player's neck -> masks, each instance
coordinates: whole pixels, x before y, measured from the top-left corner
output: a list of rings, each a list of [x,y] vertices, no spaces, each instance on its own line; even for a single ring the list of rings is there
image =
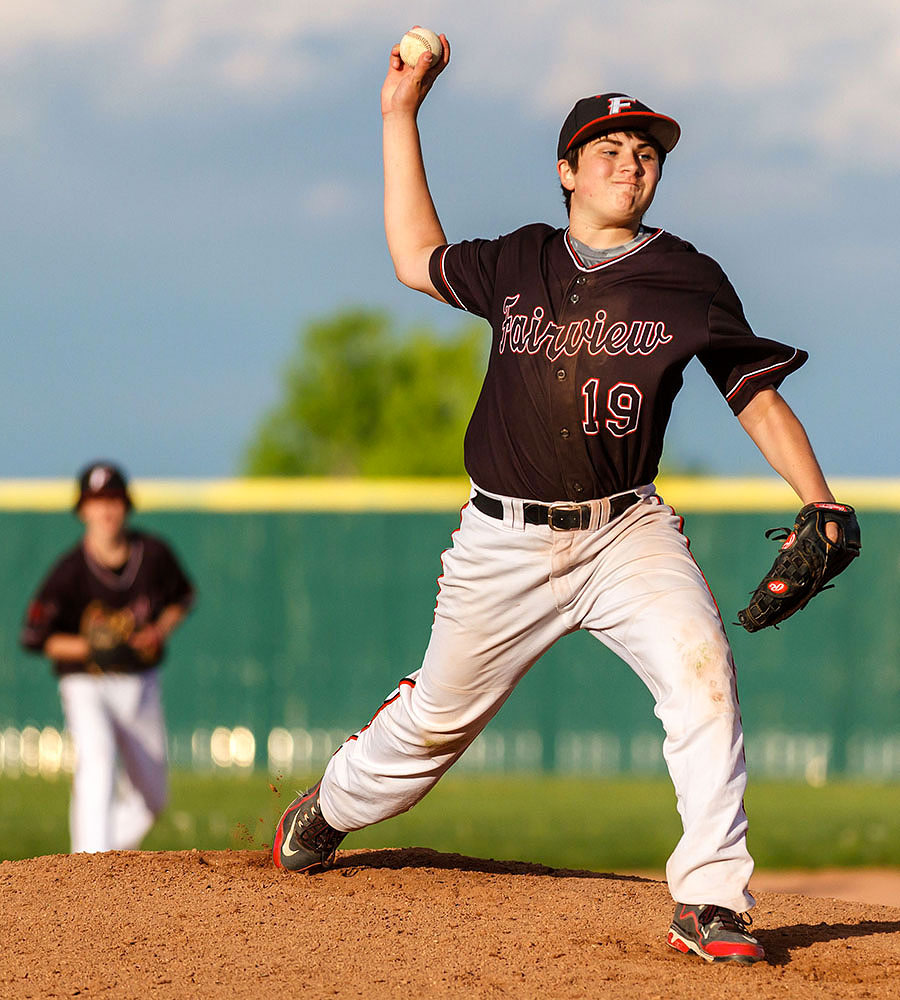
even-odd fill
[[[93,559],[105,566],[112,567],[119,567],[127,560],[129,553],[129,543],[125,531],[114,536],[90,532],[85,533],[84,544],[86,550]]]
[[[590,224],[578,219],[570,219],[569,230],[571,235],[582,243],[597,250],[604,250],[623,245],[634,239],[640,230],[640,219],[632,225],[602,225]]]

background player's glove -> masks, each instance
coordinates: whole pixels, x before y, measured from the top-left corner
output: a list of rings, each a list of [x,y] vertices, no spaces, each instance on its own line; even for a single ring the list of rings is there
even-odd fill
[[[112,610],[103,607],[100,602],[93,602],[86,611],[82,623],[83,633],[87,639],[90,650],[87,669],[104,673],[108,671],[127,672],[143,669],[148,665],[139,652],[129,641],[134,630],[134,617],[128,609]]]
[[[807,604],[834,577],[845,569],[860,552],[860,529],[853,507],[834,503],[810,503],[801,509],[791,530],[784,528],[769,529],[765,535],[784,542],[770,570],[755,591],[747,608],[738,612],[738,623],[751,632],[782,622]],[[838,541],[830,542],[825,528],[830,521],[838,526]]]

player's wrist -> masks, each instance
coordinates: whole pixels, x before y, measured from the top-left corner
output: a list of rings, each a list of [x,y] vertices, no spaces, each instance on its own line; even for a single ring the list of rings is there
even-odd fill
[[[411,128],[417,131],[417,118],[421,103],[415,104],[383,107],[382,111],[383,125],[386,130],[396,129],[401,130]]]
[[[798,494],[804,506],[813,504],[830,503],[835,503],[836,501],[834,496],[830,490],[826,488],[825,490],[819,489],[799,492]]]

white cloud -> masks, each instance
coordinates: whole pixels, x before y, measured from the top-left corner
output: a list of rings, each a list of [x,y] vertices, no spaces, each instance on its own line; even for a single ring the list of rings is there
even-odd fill
[[[577,96],[609,89],[629,92],[678,116],[677,108],[732,108],[749,143],[755,138],[803,146],[812,142],[818,155],[843,167],[847,151],[834,144],[835,128],[867,126],[877,129],[881,141],[868,160],[869,169],[894,169],[900,153],[900,120],[895,111],[900,93],[900,8],[894,0],[860,0],[852,8],[809,0],[757,0],[752,4],[718,0],[649,0],[624,6],[587,2],[570,2],[564,19],[552,8],[529,8],[526,26],[517,43],[487,54],[479,39],[502,37],[504,12],[486,6],[477,27],[460,23],[457,37],[460,56],[454,69],[470,91],[485,93],[490,90],[531,102],[537,112],[559,121]]]
[[[853,135],[866,139],[865,156],[873,155],[886,164],[890,161],[896,170],[898,155],[897,137],[900,132],[900,117],[896,114],[900,100],[900,29],[874,40],[866,53],[865,73],[860,68],[853,60],[836,66],[832,74],[833,84],[822,96],[818,114],[810,129],[820,143],[857,158],[861,155],[859,148],[849,149],[846,139]],[[900,9],[895,17],[900,25]]]
[[[169,0],[77,0],[5,0],[0,9],[0,52],[8,79],[16,79],[25,98],[39,104],[43,83],[56,81],[91,105],[129,114],[175,108],[194,101],[226,107],[233,99],[258,100],[294,96],[301,90],[326,89],[335,65],[353,66],[357,62],[360,43],[380,16],[366,0],[342,0],[336,3],[312,4],[302,0]]]
[[[81,45],[119,36],[127,29],[128,14],[134,6],[133,0],[60,0],[5,0],[0,7],[0,54],[6,62],[27,58],[37,50],[50,47],[63,48]]]
[[[5,0],[0,9],[0,55],[25,104],[39,105],[42,79],[55,78],[95,106],[135,116],[143,109],[168,113],[190,101],[225,109],[234,100],[270,102],[305,94],[318,105],[360,83],[353,78],[361,61],[370,67],[376,53],[416,20],[447,32],[454,46],[454,62],[441,86],[466,92],[470,100],[513,99],[534,114],[556,122],[577,95],[614,87],[674,108],[733,107],[747,139],[812,145],[817,154],[841,167],[846,153],[833,139],[835,130],[862,126],[879,131],[880,141],[869,159],[870,169],[892,168],[900,154],[900,118],[894,113],[900,93],[900,7],[895,0],[859,0],[851,7],[812,0],[757,0],[752,5],[731,0],[640,0],[628,5],[595,0],[568,0],[566,7],[529,0],[512,5],[470,0],[422,0],[379,6],[368,0],[335,0],[317,5],[304,0],[162,0]],[[0,111],[0,133],[15,126],[11,114]],[[57,59],[40,58],[52,49]],[[27,106],[16,113],[28,119]]]
[[[342,221],[353,218],[362,213],[363,207],[356,187],[345,181],[331,179],[318,182],[309,187],[301,196],[301,207],[304,214],[310,219]]]
[[[335,5],[315,5],[294,0],[255,0],[251,5],[244,0],[198,0],[187,5],[181,0],[164,0],[156,6],[154,18],[138,48],[144,67],[149,71],[197,78],[230,91],[280,91],[303,78],[307,72],[300,47],[318,35],[337,34],[336,47],[340,48],[340,21],[365,8],[363,0]]]

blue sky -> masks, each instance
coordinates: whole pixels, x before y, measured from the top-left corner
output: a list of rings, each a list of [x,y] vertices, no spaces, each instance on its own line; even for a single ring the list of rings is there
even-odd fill
[[[610,90],[627,92],[680,121],[684,131],[646,221],[673,231],[717,258],[730,276],[758,333],[808,349],[812,360],[783,386],[830,475],[899,476],[896,335],[900,279],[900,6],[887,0],[862,0],[850,7],[809,2],[707,0],[488,4],[463,0],[384,4],[295,0],[5,0],[0,9],[0,222],[0,306],[7,348],[0,395],[0,477],[69,476],[88,458],[111,455],[137,477],[221,476],[235,473],[254,425],[279,396],[279,373],[304,322],[352,304],[386,308],[403,324],[421,321],[449,330],[462,315],[401,287],[394,279],[382,231],[379,92],[390,46],[414,22],[448,33],[453,60],[427,100],[420,120],[432,190],[449,239],[497,235],[534,219],[565,224],[555,173],[555,144],[560,123],[578,96]],[[668,455],[724,474],[757,474],[767,470],[700,368],[693,364],[670,426]]]

